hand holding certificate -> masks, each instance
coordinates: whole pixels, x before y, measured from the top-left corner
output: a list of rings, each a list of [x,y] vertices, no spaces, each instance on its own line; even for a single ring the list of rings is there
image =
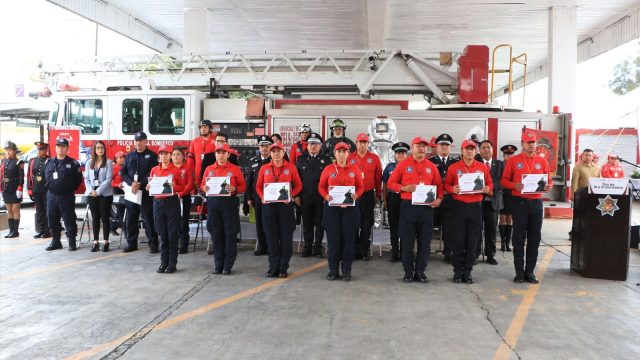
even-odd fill
[[[420,184],[416,186],[415,191],[412,192],[412,205],[429,205],[436,200],[437,196],[437,187],[434,185],[426,185]]]
[[[546,191],[548,175],[546,174],[522,174],[522,180],[523,188],[521,191],[522,194],[529,193],[533,194],[536,193],[545,193]]]
[[[263,202],[266,203],[270,203],[279,202],[288,203],[291,201],[290,188],[290,182],[277,182],[273,183],[264,183]]]
[[[329,194],[331,198],[329,202],[329,206],[355,206],[355,202],[354,198],[356,193],[355,186],[334,186],[329,188]]]
[[[231,194],[230,183],[231,185],[230,177],[206,177],[206,196],[230,196]]]
[[[460,194],[469,194],[482,193],[484,188],[484,174],[480,173],[464,173],[462,174],[458,174],[458,184],[460,188]]]
[[[170,196],[174,194],[172,181],[173,179],[172,175],[164,177],[149,177],[148,182],[149,196],[166,195]]]

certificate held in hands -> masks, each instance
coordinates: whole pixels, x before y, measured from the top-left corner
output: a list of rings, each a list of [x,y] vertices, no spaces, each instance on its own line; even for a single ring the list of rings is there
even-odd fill
[[[208,189],[206,193],[207,196],[231,196],[230,192],[226,189],[231,184],[230,177],[206,177],[206,185]]]
[[[482,193],[484,186],[484,173],[464,173],[462,174],[458,174],[458,184],[460,187],[460,194],[469,194]]]
[[[172,182],[172,175],[164,177],[149,177],[148,183],[150,187],[149,188],[149,196],[165,195],[169,195],[170,196],[174,194]]]
[[[412,205],[428,205],[432,202],[436,200],[436,195],[437,190],[436,186],[432,185],[426,185],[420,184],[416,186],[415,192],[412,192]]]
[[[545,189],[547,185],[548,174],[522,174],[522,180],[523,188],[521,192],[522,194],[528,193],[532,194],[539,193],[545,193]]]
[[[333,199],[329,202],[329,206],[355,206],[355,202],[351,195],[355,193],[355,186],[334,186],[329,188],[329,194]]]
[[[269,203],[280,202],[287,203],[291,201],[290,190],[290,182],[276,182],[274,183],[265,183],[263,189],[264,203]]]

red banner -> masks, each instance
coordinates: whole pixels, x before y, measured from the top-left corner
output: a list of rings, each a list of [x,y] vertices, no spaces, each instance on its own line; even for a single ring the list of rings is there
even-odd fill
[[[50,153],[52,157],[56,157],[55,145],[56,147],[56,139],[60,137],[66,138],[69,142],[69,151],[68,156],[74,159],[78,160],[80,155],[80,144],[81,128],[76,126],[51,126],[49,129],[49,141]]]

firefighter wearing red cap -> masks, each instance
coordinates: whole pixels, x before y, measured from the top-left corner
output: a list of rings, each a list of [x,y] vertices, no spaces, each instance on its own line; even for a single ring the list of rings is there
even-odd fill
[[[179,169],[172,164],[171,159],[172,148],[167,145],[161,145],[158,151],[160,164],[151,169],[149,178],[160,177],[168,177],[167,181],[161,194],[154,195],[153,208],[153,214],[155,229],[160,239],[161,263],[157,271],[159,273],[175,273],[177,264],[179,241],[179,230],[181,222],[180,213],[180,202],[179,195],[184,189],[185,184]],[[147,184],[146,189],[149,192],[151,185]]]
[[[114,160],[113,171],[112,186],[114,195],[124,195],[123,186],[123,180],[120,174],[121,169],[124,164],[126,154],[122,151],[118,151],[115,155]],[[115,219],[112,219],[111,228],[111,234],[116,236],[120,236],[117,230],[122,225],[124,214],[125,207],[124,202],[124,198],[121,196],[119,201],[114,201],[114,205],[116,206],[116,214]]]
[[[450,243],[452,250],[452,263],[454,271],[453,282],[457,283],[464,282],[469,284],[473,283],[472,270],[476,257],[476,244],[481,241],[482,229],[482,216],[483,212],[482,205],[484,194],[491,196],[493,192],[493,184],[490,172],[484,164],[475,160],[478,145],[472,140],[465,140],[461,145],[462,159],[451,165],[448,169],[444,184],[445,192],[452,194],[451,209],[451,222]],[[477,174],[472,176],[476,178],[471,192],[461,188],[458,180],[465,174]]]
[[[369,261],[371,231],[374,221],[374,209],[376,205],[381,199],[381,189],[382,169],[379,157],[368,150],[369,142],[369,136],[364,133],[359,133],[356,139],[356,152],[350,154],[347,160],[350,166],[355,166],[360,172],[364,186],[364,191],[359,203],[360,213],[360,227],[356,234],[355,253],[355,258]]]
[[[334,147],[334,154],[335,162],[324,168],[321,175],[317,190],[324,200],[323,219],[323,225],[327,234],[327,253],[329,269],[327,279],[331,281],[340,278],[339,270],[342,269],[342,279],[350,282],[352,264],[354,257],[354,244],[356,235],[360,222],[360,216],[357,200],[363,195],[363,181],[358,168],[349,164],[347,160],[350,148],[347,143],[339,142]],[[342,205],[329,206],[329,202],[334,199],[329,193],[333,186],[355,186],[355,192],[346,192]]]
[[[617,154],[608,154],[608,162],[602,166],[601,173],[601,178],[624,178],[625,174],[623,168],[620,166],[619,161]]]
[[[269,268],[265,276],[271,278],[275,277],[286,278],[292,253],[293,233],[295,229],[295,220],[292,199],[299,205],[300,201],[298,196],[302,187],[301,180],[295,166],[284,160],[284,148],[279,144],[274,144],[270,146],[271,162],[261,167],[256,184],[256,190],[263,204],[263,225],[267,239],[269,254]],[[289,195],[284,188],[280,190],[281,198],[276,201],[265,201],[264,186],[273,183],[289,183]]]
[[[37,156],[29,160],[27,179],[27,188],[28,194],[34,202],[35,206],[35,229],[37,233],[34,236],[34,238],[47,238],[51,237],[47,219],[46,198],[46,193],[44,173],[45,165],[50,159],[48,153],[49,144],[42,142],[35,142],[38,150]]]
[[[179,233],[180,242],[179,243],[179,254],[184,254],[188,253],[189,237],[189,220],[192,203],[191,195],[195,187],[194,172],[192,166],[193,162],[187,161],[185,154],[186,147],[177,147],[172,150],[171,159],[174,166],[178,168],[185,185],[182,191],[178,194],[181,200],[181,206],[182,210],[181,215],[181,221]]]
[[[551,187],[552,181],[547,160],[536,154],[537,138],[536,133],[530,130],[525,130],[521,136],[522,152],[510,158],[507,162],[500,182],[503,188],[512,190],[513,244],[515,275],[514,282],[519,283],[526,281],[530,283],[539,283],[534,273],[537,260],[539,244],[541,240],[541,229],[543,218],[543,212],[542,193],[522,193],[523,187],[523,175],[532,174],[546,174],[546,184],[543,191],[548,191]],[[526,243],[526,256],[525,253],[525,241]]]
[[[405,275],[402,281],[409,283],[415,280],[424,283],[429,282],[425,273],[427,262],[433,232],[433,208],[441,205],[443,194],[442,181],[437,166],[426,158],[426,149],[429,143],[425,138],[417,137],[412,140],[412,155],[398,164],[388,181],[387,188],[392,191],[399,192],[402,200],[400,211],[400,227],[401,256]],[[416,185],[436,185],[436,193],[433,201],[424,205],[412,204],[412,194],[416,189]],[[413,250],[417,240],[417,255]]]
[[[229,145],[225,144],[215,148],[216,163],[207,167],[204,172],[201,187],[207,194],[207,205],[208,209],[207,228],[211,235],[213,242],[214,261],[213,274],[230,275],[237,256],[237,234],[239,230],[236,219],[239,215],[238,211],[237,194],[242,193],[246,190],[246,184],[241,168],[229,162],[230,150]],[[211,178],[225,178],[219,189],[210,189],[207,183],[208,179],[217,180]]]

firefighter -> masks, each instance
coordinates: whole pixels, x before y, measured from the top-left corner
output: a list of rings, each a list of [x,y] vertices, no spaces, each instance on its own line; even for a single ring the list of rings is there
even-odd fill
[[[381,163],[379,157],[368,150],[369,142],[369,136],[363,132],[357,135],[356,144],[357,151],[350,154],[348,158],[349,165],[354,166],[360,171],[364,186],[364,191],[359,201],[360,215],[360,230],[356,233],[355,254],[355,258],[367,261],[370,259],[371,230],[374,222],[374,209],[381,199],[381,182],[382,174]]]
[[[347,127],[345,122],[341,118],[337,118],[332,121],[330,125],[331,137],[325,141],[324,146],[323,144],[322,154],[327,157],[331,157],[334,156],[334,148],[336,144],[340,142],[344,142],[349,146],[350,152],[356,152],[356,146],[354,142],[348,138],[346,136],[345,132]]]
[[[205,120],[200,121],[199,128],[200,136],[192,141],[188,152],[194,155],[194,163],[195,181],[196,185],[200,185],[203,168],[202,162],[206,154],[214,152],[215,148],[215,138],[212,133],[213,126],[210,120]]]
[[[177,147],[172,150],[171,156],[173,164],[179,171],[184,184],[183,190],[178,195],[181,200],[181,221],[179,233],[179,254],[184,254],[188,253],[188,247],[190,238],[189,233],[189,220],[192,203],[191,194],[195,187],[193,170],[190,163],[185,160],[185,152],[186,148],[182,147]]]
[[[114,159],[113,172],[112,186],[114,195],[118,195],[121,196],[118,202],[114,203],[116,210],[114,218],[112,218],[111,229],[111,235],[119,236],[117,229],[122,226],[125,209],[124,200],[122,195],[124,195],[123,186],[123,181],[120,172],[121,169],[124,164],[126,154],[122,151],[118,151],[115,155]]]
[[[273,141],[269,136],[263,135],[258,138],[259,155],[250,159],[248,168],[247,169],[246,180],[247,186],[245,194],[245,198],[248,205],[254,207],[255,211],[255,217],[257,240],[257,246],[254,255],[257,256],[268,254],[267,242],[262,220],[262,213],[263,205],[257,192],[255,187],[261,167],[271,162],[270,147],[273,143]]]
[[[608,162],[602,166],[601,173],[601,178],[624,178],[624,172],[623,168],[619,165],[619,159],[617,155],[612,153],[608,155]]]
[[[505,169],[501,178],[501,185],[506,189],[512,190],[513,242],[513,249],[515,273],[514,282],[519,283],[526,281],[530,283],[539,283],[534,273],[537,260],[539,244],[541,240],[541,229],[543,218],[543,212],[542,193],[523,193],[522,174],[546,174],[548,178],[544,191],[548,191],[551,187],[552,181],[547,160],[536,154],[537,140],[537,134],[530,130],[525,130],[522,134],[521,138],[522,152],[512,157],[507,161]],[[525,241],[526,243],[526,256],[525,253]]]
[[[317,190],[324,199],[323,224],[327,234],[327,253],[329,269],[327,280],[332,281],[340,278],[339,270],[342,269],[342,279],[350,282],[352,264],[354,257],[354,245],[356,233],[360,222],[359,208],[357,202],[363,192],[363,182],[358,169],[347,162],[350,148],[347,143],[341,142],[334,146],[335,162],[329,166],[325,167],[322,173]],[[329,206],[329,202],[333,199],[329,192],[331,186],[355,186],[355,193],[351,193],[351,201],[345,197],[345,201],[352,202],[353,206],[342,205],[338,206]]]
[[[309,137],[312,132],[311,125],[304,123],[299,126],[298,131],[300,138],[300,140],[292,144],[289,154],[290,162],[295,165],[299,157],[303,155],[307,151],[308,141],[307,141]]]
[[[46,199],[45,176],[45,165],[50,159],[48,153],[49,144],[42,142],[34,142],[38,150],[37,156],[29,160],[27,179],[27,185],[28,193],[35,205],[35,228],[37,232],[33,238],[48,238],[52,236],[48,225],[47,216]]]
[[[317,192],[321,174],[325,168],[332,163],[331,158],[321,155],[320,151],[322,144],[322,139],[318,133],[311,133],[308,137],[308,143],[306,152],[298,158],[296,165],[299,174],[303,185],[300,195],[301,201],[301,209],[303,224],[304,247],[301,257],[315,256],[319,258],[323,258],[323,249],[322,244],[324,233],[324,229],[322,225],[323,197]]]
[[[503,202],[503,207],[500,211],[498,228],[499,230],[501,241],[501,251],[511,252],[510,243],[513,225],[511,206],[512,208],[512,191],[501,187]],[[501,147],[500,149],[503,153],[503,161],[506,165],[507,160],[513,156],[513,154],[519,149],[514,145],[509,144]]]
[[[93,143],[91,151],[91,157],[85,166],[84,182],[85,184],[85,193],[91,214],[93,235],[93,244],[91,252],[95,252],[99,251],[99,242],[100,224],[102,221],[103,238],[104,242],[103,251],[108,253],[109,249],[110,217],[113,200],[112,177],[113,179],[113,163],[106,156],[106,144],[99,140]]]
[[[74,192],[79,187],[83,180],[80,164],[74,159],[68,156],[69,146],[69,140],[60,136],[56,141],[56,157],[48,161],[45,167],[45,186],[47,189],[47,203],[48,221],[52,234],[52,240],[50,244],[46,249],[48,251],[62,249],[61,239],[60,241],[62,227],[60,223],[61,217],[64,222],[65,230],[68,241],[68,251],[77,251],[76,240],[77,229],[75,207],[75,197]]]
[[[409,149],[409,145],[403,142],[398,142],[392,146],[395,161],[388,164],[383,171],[382,179],[383,187],[382,189],[384,208],[387,212],[388,216],[390,231],[390,241],[392,249],[391,262],[396,262],[400,261],[399,232],[399,222],[401,198],[399,192],[394,192],[388,188],[388,182],[389,178],[399,163],[403,161],[407,158],[407,153]]]
[[[270,146],[271,162],[260,169],[256,185],[256,191],[263,202],[263,222],[269,250],[269,268],[265,276],[271,278],[275,277],[286,278],[292,251],[292,241],[295,228],[295,222],[292,199],[297,204],[301,203],[298,195],[301,190],[302,184],[296,168],[291,164],[284,160],[284,148],[277,143]],[[290,193],[288,197],[286,191],[281,193],[283,198],[281,202],[266,202],[264,195],[264,185],[271,183],[290,183]]]
[[[3,200],[8,211],[8,215],[9,233],[3,237],[7,238],[14,238],[19,237],[20,209],[20,203],[22,202],[24,177],[24,162],[17,157],[18,148],[15,143],[8,140],[4,148],[7,157],[0,162],[0,184]]]
[[[213,274],[230,275],[237,256],[237,244],[236,240],[239,229],[235,220],[238,215],[237,194],[242,193],[246,190],[246,183],[240,168],[229,161],[230,149],[228,145],[224,144],[216,148],[216,163],[206,168],[204,172],[201,187],[205,192],[210,191],[205,181],[211,177],[228,177],[230,181],[224,189],[228,196],[208,196],[207,201],[208,210],[207,227],[213,240],[214,259]]]
[[[452,251],[452,262],[454,271],[453,282],[458,283],[463,282],[473,284],[472,270],[476,257],[476,244],[481,241],[483,214],[482,202],[485,194],[491,196],[493,187],[491,175],[486,165],[475,160],[477,145],[474,140],[465,140],[461,145],[462,159],[449,167],[443,188],[452,196],[450,207],[452,216],[451,220],[450,244]],[[458,181],[461,174],[477,174],[483,178],[483,187],[477,186],[480,192],[468,193],[463,193]]]
[[[493,186],[492,195],[485,195],[482,202],[482,221],[484,237],[484,253],[488,264],[495,265],[499,264],[495,258],[496,252],[496,231],[498,224],[498,216],[499,212],[503,207],[503,202],[502,189],[499,183],[505,165],[502,161],[492,158],[493,154],[493,143],[489,140],[484,140],[479,143],[480,157],[479,161],[483,163],[490,173]],[[482,241],[477,241],[476,246],[476,260],[481,253]]]
[[[153,222],[160,240],[161,256],[160,254],[161,263],[156,273],[173,273],[177,271],[177,265],[179,241],[179,233],[181,224],[180,203],[179,195],[184,189],[184,181],[179,169],[172,164],[171,159],[172,149],[167,145],[161,145],[158,152],[160,163],[151,169],[148,178],[159,177],[168,177],[167,182],[171,181],[171,188],[165,195],[164,191],[159,195],[155,195],[153,201]],[[147,183],[145,189],[148,195],[151,186]]]
[[[442,180],[446,179],[447,170],[450,165],[460,160],[458,158],[450,156],[451,148],[453,141],[452,137],[449,134],[443,133],[436,138],[436,155],[432,156],[430,159],[437,167]],[[451,214],[447,211],[451,202],[450,195],[445,192],[443,201],[440,207],[434,210],[434,225],[441,227],[441,237],[444,243],[443,252],[446,262],[451,263],[451,259],[452,251],[447,241],[450,228],[447,221],[451,218]]]
[[[153,217],[153,200],[146,189],[149,174],[152,168],[158,165],[158,159],[157,154],[152,151],[147,147],[148,143],[147,136],[143,131],[139,131],[134,136],[135,148],[126,157],[120,173],[124,182],[131,187],[130,191],[132,191],[135,195],[138,191],[142,191],[141,201],[140,205],[126,200],[126,219],[127,241],[128,245],[122,251],[126,253],[138,250],[138,236],[139,234],[138,223],[141,212],[143,218],[145,231],[148,241],[150,253],[158,253],[158,235],[155,229]]]
[[[387,185],[389,189],[400,193],[401,201],[399,222],[401,246],[401,255],[404,271],[404,282],[409,283],[415,280],[427,284],[428,279],[425,273],[430,245],[433,233],[433,208],[437,208],[441,204],[443,193],[442,182],[437,166],[426,159],[426,148],[430,142],[421,137],[417,137],[412,140],[412,153],[406,160],[397,165],[390,177]],[[425,205],[412,205],[412,194],[418,184],[431,185],[436,186],[435,200]],[[417,240],[417,253],[414,258],[413,248]]]

